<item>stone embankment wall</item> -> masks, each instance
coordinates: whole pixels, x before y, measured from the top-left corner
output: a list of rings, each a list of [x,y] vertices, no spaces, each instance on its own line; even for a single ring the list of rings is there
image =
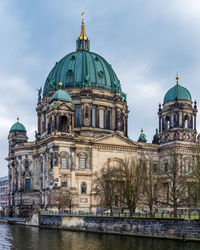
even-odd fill
[[[176,239],[187,240],[200,240],[200,220],[193,220],[171,219],[161,219],[127,218],[117,218],[95,217],[77,217],[57,216],[39,215],[39,225],[42,227],[48,227],[61,228],[69,230],[108,233],[120,234],[138,236],[155,237]]]

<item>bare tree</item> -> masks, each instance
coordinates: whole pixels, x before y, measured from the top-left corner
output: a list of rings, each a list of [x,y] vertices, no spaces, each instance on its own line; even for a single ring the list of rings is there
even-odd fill
[[[192,167],[190,172],[189,173],[192,179],[191,180],[189,187],[189,194],[190,200],[196,209],[200,207],[200,143],[199,141],[195,147],[194,147],[192,163],[191,165]]]
[[[143,166],[142,161],[137,160],[132,158],[128,159],[120,160],[115,168],[115,176],[114,174],[115,181],[117,185],[117,192],[119,196],[119,200],[121,204],[123,204],[129,209],[130,213],[134,213],[136,209],[139,200],[140,200],[142,192],[143,180]]]
[[[151,217],[153,214],[153,208],[156,201],[156,195],[157,191],[155,187],[157,186],[157,179],[155,173],[158,170],[153,168],[155,168],[155,166],[152,161],[153,160],[149,160],[144,162],[143,161],[143,166],[144,170],[143,175],[144,183],[143,181],[144,189],[144,203],[149,207],[150,215]]]
[[[62,208],[69,208],[70,211],[70,213],[73,207],[75,202],[75,198],[77,197],[77,193],[75,193],[71,190],[66,187],[57,187],[57,188],[53,190],[53,191],[49,196],[49,200],[51,205],[56,206],[59,211],[61,211]]]
[[[116,193],[116,184],[114,176],[115,174],[115,169],[111,167],[110,167],[109,163],[101,170],[100,174],[95,173],[95,182],[94,180],[96,194],[100,196],[101,202],[101,206],[107,208],[111,209],[110,210],[111,216],[113,213],[113,204]]]
[[[174,214],[174,218],[177,218],[178,207],[182,206],[186,203],[188,199],[187,194],[188,187],[187,182],[187,178],[186,174],[182,171],[183,169],[183,165],[179,164],[178,160],[178,156],[176,152],[170,156],[170,163],[160,177],[160,183],[161,185],[165,184],[166,190],[166,197],[159,200],[159,203],[164,204],[172,208],[173,208]]]

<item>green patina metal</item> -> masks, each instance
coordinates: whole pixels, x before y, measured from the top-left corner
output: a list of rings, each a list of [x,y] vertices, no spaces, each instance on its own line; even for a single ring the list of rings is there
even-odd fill
[[[147,140],[146,136],[143,132],[143,129],[141,129],[141,133],[139,137],[138,142],[145,142],[146,144]]]
[[[120,82],[110,64],[102,57],[95,53],[85,50],[78,50],[67,55],[58,62],[53,68],[49,74],[45,83],[43,91],[43,96],[45,96],[52,90],[56,91],[59,87],[58,86],[58,82],[62,82],[62,89],[77,88],[82,88],[86,87],[92,88],[105,89],[115,93],[122,93]]]
[[[23,124],[22,124],[18,121],[14,124],[13,124],[10,130],[10,132],[17,131],[22,132],[26,132],[26,130]]]
[[[54,101],[61,101],[68,102],[72,103],[72,100],[70,96],[67,92],[68,91],[58,90],[57,90],[50,99],[49,103],[52,103]]]
[[[175,86],[170,89],[169,89],[164,98],[164,103],[171,101],[173,101],[177,99],[180,100],[186,100],[190,101],[192,100],[190,92],[184,87],[183,87],[178,84],[175,85]]]

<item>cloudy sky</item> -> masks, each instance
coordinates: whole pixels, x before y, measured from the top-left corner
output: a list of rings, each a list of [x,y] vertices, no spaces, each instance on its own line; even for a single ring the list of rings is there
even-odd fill
[[[129,116],[129,138],[137,140],[142,127],[150,143],[155,130],[158,126],[157,111],[159,102],[162,102],[166,91],[175,84],[175,76],[179,71],[180,79],[180,84],[188,88],[192,95],[193,99],[200,103],[200,18],[200,0],[169,0],[165,1],[155,0],[126,0],[120,1],[108,0],[86,0],[82,1],[78,0],[0,0],[0,83],[1,87],[0,96],[0,176],[7,174],[7,164],[4,159],[7,154],[7,136],[10,128],[18,116],[27,129],[30,141],[34,139],[34,133],[37,124],[36,111],[37,93],[36,89],[43,85],[49,72],[57,61],[70,52],[75,50],[75,41],[80,32],[81,16],[81,10],[85,11],[86,32],[91,42],[91,50],[103,56],[112,66],[121,82],[123,91],[128,94]],[[198,128],[200,124],[198,119]]]

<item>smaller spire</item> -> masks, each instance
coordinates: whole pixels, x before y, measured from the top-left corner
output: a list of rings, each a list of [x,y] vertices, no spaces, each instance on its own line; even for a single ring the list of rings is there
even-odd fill
[[[17,122],[19,122],[19,117],[17,117]]]
[[[176,82],[177,80],[177,85],[179,85],[178,80],[179,80],[179,76],[177,71]]]

